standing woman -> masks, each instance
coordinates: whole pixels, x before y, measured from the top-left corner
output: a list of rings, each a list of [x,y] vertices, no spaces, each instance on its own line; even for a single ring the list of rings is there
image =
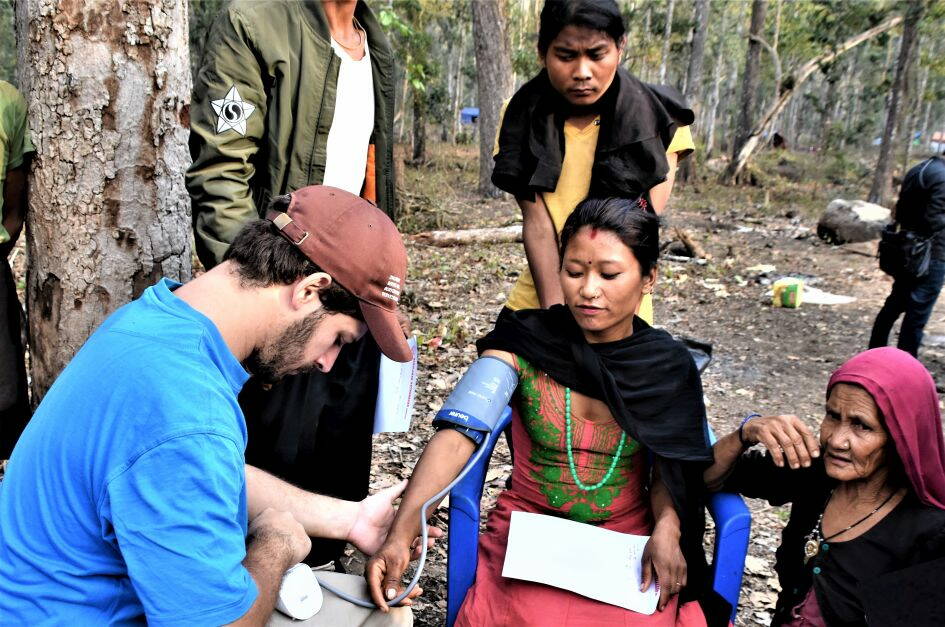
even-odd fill
[[[676,89],[646,85],[619,66],[626,28],[615,0],[546,0],[540,18],[538,50],[544,69],[514,94],[505,111],[497,140],[493,184],[516,197],[523,214],[523,234],[528,265],[510,294],[505,307],[511,310],[542,308],[565,302],[558,278],[559,263],[558,238],[565,222],[578,203],[587,197],[648,197],[649,205],[657,214],[664,209],[672,188],[677,160],[691,153],[694,147],[688,126],[695,118]],[[639,316],[652,322],[652,301],[648,294],[640,305]]]

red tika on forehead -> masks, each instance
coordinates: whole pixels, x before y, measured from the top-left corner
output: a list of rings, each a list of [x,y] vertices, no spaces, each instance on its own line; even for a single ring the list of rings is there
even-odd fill
[[[590,233],[590,239],[595,239],[598,233],[598,229],[596,227],[592,227]]]

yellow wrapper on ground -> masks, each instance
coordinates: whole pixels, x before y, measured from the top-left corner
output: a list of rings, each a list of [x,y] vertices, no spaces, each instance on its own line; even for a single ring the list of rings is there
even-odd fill
[[[783,278],[774,282],[772,286],[772,305],[776,307],[798,308],[802,303],[803,291],[803,280],[795,278]]]

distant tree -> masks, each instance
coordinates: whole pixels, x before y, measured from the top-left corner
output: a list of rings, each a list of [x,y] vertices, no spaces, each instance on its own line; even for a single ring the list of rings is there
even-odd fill
[[[15,13],[20,54],[20,86],[28,102],[31,131],[37,151],[33,162],[27,236],[29,259],[27,292],[31,354],[33,400],[37,404],[62,368],[108,314],[134,298],[161,277],[187,281],[191,273],[189,200],[182,177],[190,161],[187,146],[188,109],[191,89],[185,0],[153,0],[149,2],[74,3],[51,10],[47,0],[19,0]]]
[[[730,165],[727,172],[728,178],[734,178],[734,168],[737,156],[748,139],[752,129],[759,87],[759,70],[762,47],[760,41],[763,35],[764,26],[767,7],[767,0],[753,0],[752,7],[749,39],[742,85],[738,122],[735,132],[735,138]]]
[[[657,82],[663,84],[666,80],[667,66],[670,59],[670,51],[675,0],[667,0],[667,5],[664,23],[663,36],[663,42],[661,51],[658,78]]]
[[[787,73],[779,88],[779,97],[766,110],[745,141],[741,149],[737,152],[722,178],[722,182],[733,183],[745,167],[756,148],[760,145],[761,139],[771,128],[772,123],[780,114],[805,82],[816,70],[831,63],[841,55],[862,43],[890,30],[902,22],[902,17],[895,16],[867,30],[830,47],[828,51],[813,58]]]
[[[895,75],[887,102],[886,121],[881,141],[879,154],[870,191],[868,197],[868,201],[880,204],[888,204],[892,196],[892,182],[891,171],[893,160],[893,149],[899,116],[899,106],[908,75],[916,57],[915,53],[918,25],[927,7],[927,0],[910,0],[905,16],[899,54],[896,66]],[[910,133],[911,129],[907,128],[905,132]]]
[[[694,111],[696,120],[700,119],[703,106],[701,101],[704,52],[709,20],[709,0],[696,0],[692,30],[692,39],[688,67],[686,77],[686,99]],[[682,162],[677,179],[684,183],[692,180],[695,176],[695,153]]]
[[[514,86],[509,42],[506,30],[506,21],[499,0],[476,0],[471,3],[477,74],[477,90],[480,113],[478,122],[479,128],[479,193],[487,197],[497,197],[501,193],[491,182],[494,140],[498,127],[500,110],[504,101],[511,97]]]
[[[14,33],[13,4],[4,0],[0,0],[0,79],[17,85],[15,74],[16,68],[16,47]]]

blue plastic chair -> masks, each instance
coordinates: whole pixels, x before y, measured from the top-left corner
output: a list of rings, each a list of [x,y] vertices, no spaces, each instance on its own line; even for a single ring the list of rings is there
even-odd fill
[[[468,590],[475,580],[478,557],[478,539],[480,523],[480,507],[485,477],[495,444],[511,420],[511,410],[507,408],[485,445],[487,449],[478,463],[450,493],[449,508],[447,586],[447,626],[452,627]],[[712,565],[714,589],[733,606],[732,621],[734,622],[739,596],[748,544],[751,522],[750,512],[741,497],[733,494],[717,493],[710,498],[709,510],[716,524],[716,533]],[[712,443],[716,439],[710,431]]]

